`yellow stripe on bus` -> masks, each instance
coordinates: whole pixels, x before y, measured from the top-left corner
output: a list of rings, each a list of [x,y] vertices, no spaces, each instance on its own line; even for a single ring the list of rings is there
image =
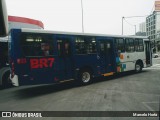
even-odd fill
[[[104,76],[110,76],[114,74],[114,72],[110,72],[110,73],[101,74]]]

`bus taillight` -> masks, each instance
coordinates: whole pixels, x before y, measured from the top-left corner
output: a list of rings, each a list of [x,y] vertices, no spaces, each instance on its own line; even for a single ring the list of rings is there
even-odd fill
[[[22,59],[17,59],[17,63],[20,64],[26,64],[27,60],[26,62],[26,58],[20,58]]]
[[[14,62],[12,62],[11,65],[11,78],[13,78],[15,74]]]

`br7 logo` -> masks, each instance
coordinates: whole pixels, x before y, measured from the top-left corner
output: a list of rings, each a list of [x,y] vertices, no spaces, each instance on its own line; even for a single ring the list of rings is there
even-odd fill
[[[49,68],[50,66],[50,69],[53,65],[55,59],[53,58],[42,58],[40,59],[30,59],[30,63],[31,69],[44,68]]]

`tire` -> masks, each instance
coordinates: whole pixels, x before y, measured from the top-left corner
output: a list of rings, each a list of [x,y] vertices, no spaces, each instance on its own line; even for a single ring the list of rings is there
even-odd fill
[[[135,71],[138,73],[142,71],[142,64],[140,63],[136,63],[135,67]]]
[[[78,78],[79,83],[82,85],[87,85],[91,83],[92,79],[92,72],[89,70],[88,69],[80,71]]]

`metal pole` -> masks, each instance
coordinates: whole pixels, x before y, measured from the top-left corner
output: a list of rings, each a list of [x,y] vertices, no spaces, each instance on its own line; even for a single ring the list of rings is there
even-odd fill
[[[124,17],[122,17],[122,36],[123,34],[123,21]]]
[[[84,33],[84,27],[83,14],[83,1],[81,0],[81,4],[82,16],[82,33]]]
[[[136,25],[134,25],[135,27],[135,36],[136,34]]]

